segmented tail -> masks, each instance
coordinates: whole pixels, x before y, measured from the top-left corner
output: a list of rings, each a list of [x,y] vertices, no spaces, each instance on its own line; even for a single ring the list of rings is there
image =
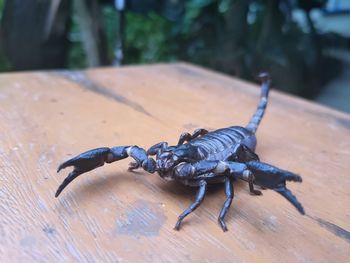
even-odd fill
[[[260,78],[262,83],[261,86],[261,90],[260,101],[259,103],[256,111],[252,117],[246,128],[254,133],[255,133],[258,127],[258,126],[262,119],[263,115],[264,115],[268,100],[268,96],[270,87],[271,81],[270,77],[268,73],[264,72],[265,73],[260,73],[259,78]]]

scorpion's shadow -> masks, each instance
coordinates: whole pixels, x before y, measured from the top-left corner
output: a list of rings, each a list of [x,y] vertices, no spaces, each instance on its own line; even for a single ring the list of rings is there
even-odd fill
[[[120,189],[128,185],[137,183],[141,178],[134,177],[129,173],[120,171],[122,172],[109,172],[105,173],[101,172],[97,175],[92,174],[86,178],[84,183],[77,186],[73,184],[71,187],[76,189],[67,192],[63,199],[65,203],[66,202],[79,204],[83,204],[85,202],[89,202],[97,198],[107,198],[111,194],[118,193],[118,189]],[[65,209],[65,204],[64,206],[62,202],[57,208],[58,210]],[[136,174],[140,174],[142,173],[134,172]]]
[[[177,181],[165,182],[163,180],[159,180],[159,181],[156,186],[159,187],[162,191],[178,196],[182,196],[190,198],[194,198],[195,195],[198,189],[198,187],[193,187],[184,185]],[[220,192],[224,193],[224,183],[218,183],[214,184],[210,184],[208,185],[208,189],[206,193],[206,197],[217,195],[219,191]],[[241,181],[236,181],[235,180],[234,185],[235,194],[238,193],[242,190],[246,189],[247,187],[245,183]]]
[[[170,199],[175,200],[180,198],[189,205],[195,197],[198,188],[186,186],[176,181],[169,182],[165,182],[159,178],[156,180],[151,180],[147,177],[150,175],[141,171],[125,172],[121,171],[119,172],[115,172],[99,173],[97,176],[92,174],[85,179],[83,185],[75,186],[75,189],[67,193],[64,198],[64,202],[79,204],[83,204],[97,198],[101,198],[106,199],[111,193],[118,195],[118,189],[123,189],[125,192],[125,185],[144,184],[146,188],[153,192],[158,191],[155,189],[159,189],[158,198],[162,200],[161,195],[167,192],[166,199]],[[223,203],[225,199],[224,190],[224,183],[216,183],[208,186],[208,190],[206,196],[208,199],[219,195]],[[237,181],[234,183],[235,194],[245,190],[246,186],[243,182]],[[66,206],[60,202],[60,205],[56,206],[57,211],[66,210]],[[226,216],[231,217],[233,213],[230,213]],[[71,186],[73,189],[74,185]]]

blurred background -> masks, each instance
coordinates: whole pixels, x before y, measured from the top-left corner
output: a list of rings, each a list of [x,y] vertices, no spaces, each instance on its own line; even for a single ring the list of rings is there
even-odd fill
[[[0,30],[0,72],[31,70],[60,69],[83,69],[89,67],[186,61],[250,81],[255,81],[257,73],[264,69],[271,73],[275,87],[286,92],[319,102],[343,111],[350,112],[350,0],[143,0],[0,0],[1,25]]]

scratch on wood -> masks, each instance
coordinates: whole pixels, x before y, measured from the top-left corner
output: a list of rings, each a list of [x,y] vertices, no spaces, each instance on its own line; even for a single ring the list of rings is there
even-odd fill
[[[61,71],[54,71],[53,74],[63,77],[68,80],[78,84],[83,87],[89,90],[104,96],[110,99],[112,99],[118,102],[128,106],[141,113],[145,114],[150,117],[155,118],[152,114],[145,110],[143,106],[133,101],[132,101],[125,97],[112,91],[97,83],[90,79],[85,73],[78,71],[71,71],[63,70]]]
[[[76,262],[84,262],[83,257],[80,252],[75,246],[76,245],[72,245],[74,244],[69,242],[67,244],[66,242],[66,247],[69,253],[72,255]]]
[[[350,242],[350,232],[336,225],[325,220],[324,219],[311,217],[312,218],[317,221],[320,226],[326,229],[331,232],[337,236],[342,238],[348,242]]]
[[[333,121],[336,124],[341,127],[346,129],[350,129],[350,119],[348,119],[336,116],[332,114],[328,113],[316,113],[310,110],[307,112],[310,112],[316,116],[322,117],[322,118]]]
[[[206,79],[207,77],[206,75],[201,73],[197,68],[194,68],[182,65],[183,64],[177,64],[173,66],[180,74],[182,74],[193,77],[201,78],[205,77]]]
[[[134,236],[139,236],[137,235],[146,236],[158,236],[160,229],[165,222],[166,218],[160,204],[146,201],[142,200],[137,200],[127,212],[125,217],[117,220],[117,227],[116,234],[124,234]]]

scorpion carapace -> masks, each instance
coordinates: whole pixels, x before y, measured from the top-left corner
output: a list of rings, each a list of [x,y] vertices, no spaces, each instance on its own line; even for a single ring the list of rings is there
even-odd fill
[[[250,193],[254,195],[261,195],[261,191],[254,188],[256,184],[263,189],[272,189],[286,198],[303,215],[304,209],[297,199],[286,186],[287,181],[301,182],[302,178],[294,173],[281,169],[266,163],[260,162],[258,155],[254,152],[256,144],[255,133],[266,109],[268,96],[271,81],[268,73],[261,73],[260,77],[261,81],[261,96],[257,109],[246,127],[234,126],[209,132],[204,129],[196,129],[193,134],[182,133],[176,146],[169,146],[167,142],[161,142],[150,147],[147,151],[135,145],[99,148],[87,151],[61,164],[58,168],[58,172],[66,167],[73,166],[73,170],[65,179],[58,189],[55,196],[57,197],[70,182],[80,175],[101,166],[105,163],[111,163],[129,157],[133,158],[134,162],[130,163],[129,171],[140,168],[150,173],[157,173],[166,180],[174,180],[186,185],[199,187],[194,201],[178,218],[175,229],[179,230],[182,220],[199,206],[204,198],[208,184],[223,183],[226,195],[226,199],[219,215],[218,221],[223,231],[227,230],[224,220],[234,196],[234,182],[239,179],[248,182]]]

